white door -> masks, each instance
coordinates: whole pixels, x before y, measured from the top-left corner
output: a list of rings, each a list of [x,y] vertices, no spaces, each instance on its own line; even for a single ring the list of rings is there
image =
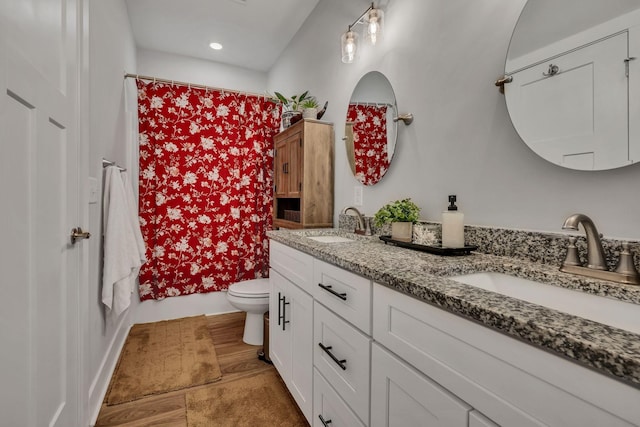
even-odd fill
[[[78,292],[81,241],[73,246],[70,241],[71,228],[79,226],[78,129],[78,4],[81,0],[13,0],[0,2],[0,202],[2,206],[0,210],[0,275],[2,296],[0,306],[0,424],[8,426],[36,426],[71,427],[80,425],[79,407]]]

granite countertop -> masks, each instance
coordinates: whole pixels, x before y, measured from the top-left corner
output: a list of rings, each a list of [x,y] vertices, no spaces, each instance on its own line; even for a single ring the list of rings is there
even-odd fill
[[[451,312],[468,318],[528,343],[540,347],[640,388],[640,335],[631,332],[464,284],[448,279],[449,276],[485,271],[501,272],[546,283],[633,303],[640,304],[640,287],[620,284],[558,272],[558,266],[542,264],[505,257],[476,253],[466,256],[441,256],[385,244],[376,236],[362,236],[336,229],[316,230],[277,230],[266,232],[270,238],[384,285]],[[306,237],[315,235],[339,235],[356,241],[346,243],[321,243]]]

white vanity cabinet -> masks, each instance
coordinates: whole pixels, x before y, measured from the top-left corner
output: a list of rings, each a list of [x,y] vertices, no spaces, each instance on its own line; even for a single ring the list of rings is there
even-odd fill
[[[528,426],[640,426],[640,389],[619,381],[477,323],[320,260],[271,240],[270,357],[308,421],[312,426],[467,426],[471,427]]]
[[[313,258],[303,253],[272,241],[270,247],[270,283],[271,289],[269,315],[269,344],[270,358],[307,420],[311,423],[313,400],[312,334],[313,326],[313,298],[308,292],[313,276],[312,264]]]
[[[416,380],[408,374],[404,378],[398,373],[412,366],[428,379],[428,383],[436,383],[474,410],[469,414],[469,424],[475,426],[491,425],[516,426],[625,426],[640,425],[640,390],[458,316],[378,284],[373,284],[373,330],[374,346],[372,368],[372,422],[378,419],[373,413],[386,405],[392,407],[396,406],[391,392],[389,397],[384,396],[383,377],[387,376],[386,389],[400,388],[411,391]],[[377,361],[378,344],[394,352],[387,355],[395,362],[382,365]],[[419,414],[421,410],[418,405],[407,409]]]

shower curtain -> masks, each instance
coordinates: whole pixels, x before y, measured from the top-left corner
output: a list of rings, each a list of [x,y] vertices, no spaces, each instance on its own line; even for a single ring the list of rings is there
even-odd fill
[[[279,131],[281,109],[264,97],[225,91],[138,80],[138,106],[140,163],[139,196],[141,226],[147,249],[147,262],[141,270],[139,292],[141,300],[224,290],[233,282],[268,276],[268,240],[265,233],[271,226],[273,145],[273,136]]]
[[[386,123],[387,105],[356,104],[348,105],[347,121],[353,122],[354,150],[356,178],[365,185],[372,185],[378,182],[387,171],[390,163],[387,146],[387,127]]]

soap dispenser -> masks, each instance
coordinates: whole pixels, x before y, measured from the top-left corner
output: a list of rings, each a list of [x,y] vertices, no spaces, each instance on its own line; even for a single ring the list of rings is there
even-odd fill
[[[458,208],[455,203],[457,199],[455,195],[449,195],[449,205],[446,211],[443,212],[442,217],[442,247],[453,248],[460,248],[464,247],[464,214],[458,210]]]

